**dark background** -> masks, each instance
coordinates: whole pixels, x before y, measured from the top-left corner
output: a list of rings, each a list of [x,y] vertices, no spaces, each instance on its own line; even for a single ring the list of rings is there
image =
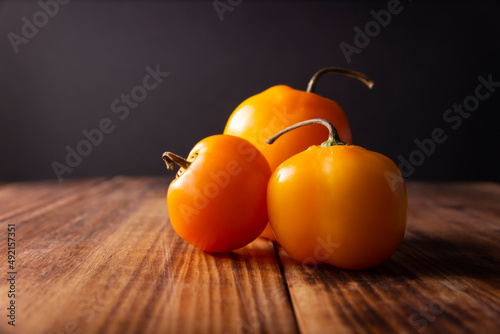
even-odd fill
[[[442,127],[448,138],[408,177],[412,179],[437,180],[499,180],[498,143],[500,88],[455,130],[442,120],[445,110],[473,95],[480,75],[500,81],[499,51],[500,41],[500,4],[496,2],[461,2],[401,1],[402,13],[392,16],[390,24],[384,28],[348,64],[339,46],[342,41],[353,45],[356,25],[364,30],[364,25],[373,19],[369,11],[386,9],[388,1],[244,1],[224,13],[221,21],[211,1],[73,1],[59,7],[59,12],[15,53],[7,36],[11,32],[21,35],[24,17],[32,22],[33,15],[42,9],[36,1],[5,1],[0,3],[0,180],[5,181],[57,178],[51,165],[55,160],[64,164],[67,144],[73,148],[83,139],[82,130],[97,128],[102,118],[110,118],[116,128],[70,173],[63,174],[65,178],[105,175],[139,175],[168,173],[160,156],[165,149],[185,156],[194,144],[206,136],[222,132],[228,117],[237,105],[247,98],[279,83],[303,90],[314,71],[326,66],[340,66],[367,73],[376,83],[371,91],[355,80],[338,76],[323,77],[316,92],[334,100],[342,106],[350,121],[355,144],[383,153],[399,163],[400,156],[407,159],[416,148],[414,141],[429,138],[433,129]],[[122,120],[111,109],[111,102],[142,82],[147,66],[155,67],[171,74]]]

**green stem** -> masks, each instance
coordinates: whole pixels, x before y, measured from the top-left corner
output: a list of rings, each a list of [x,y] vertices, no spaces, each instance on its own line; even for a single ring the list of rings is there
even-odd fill
[[[320,147],[328,147],[338,145],[347,145],[347,143],[343,142],[339,137],[336,129],[333,124],[324,119],[316,118],[317,119],[312,119],[305,121],[297,123],[291,126],[284,129],[273,136],[266,141],[267,144],[271,144],[275,142],[280,136],[288,132],[300,127],[313,124],[319,124],[323,125],[327,127],[329,131],[329,135],[328,140],[322,143]]]
[[[371,89],[373,87],[374,83],[370,78],[363,74],[359,72],[342,68],[336,67],[328,67],[321,69],[314,74],[309,83],[306,92],[314,92],[317,83],[320,77],[324,74],[329,73],[336,74],[340,74],[352,77],[357,79],[361,81]]]

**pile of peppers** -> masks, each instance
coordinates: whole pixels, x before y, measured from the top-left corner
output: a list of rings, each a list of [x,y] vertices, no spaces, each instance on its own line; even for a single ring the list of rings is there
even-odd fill
[[[205,138],[194,146],[186,159],[168,151],[162,157],[170,171],[177,165],[181,166],[167,191],[167,202],[171,224],[179,236],[198,249],[208,252],[225,252],[243,247],[260,236],[279,243],[292,258],[305,264],[327,263],[343,269],[364,269],[378,265],[387,259],[397,250],[405,234],[407,215],[407,194],[404,180],[396,164],[386,156],[352,144],[352,136],[346,115],[337,103],[313,92],[321,75],[329,73],[346,75],[358,79],[371,88],[374,84],[366,75],[354,71],[335,67],[328,67],[315,72],[305,92],[282,85],[274,86],[242,102],[230,116],[223,133]]]

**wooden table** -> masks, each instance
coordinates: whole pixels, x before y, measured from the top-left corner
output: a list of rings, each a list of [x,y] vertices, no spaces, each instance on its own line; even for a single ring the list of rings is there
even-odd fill
[[[0,333],[244,333],[264,332],[285,333],[500,333],[500,185],[493,183],[408,183],[409,201],[409,222],[404,242],[392,258],[376,268],[363,271],[347,271],[324,265],[315,268],[297,263],[272,242],[260,239],[237,251],[220,254],[206,254],[192,247],[179,238],[170,226],[166,204],[166,192],[170,179],[163,177],[115,177],[80,180],[8,183],[0,184],[1,281],[0,286]],[[15,229],[15,259],[9,265],[7,243],[9,225]],[[8,325],[11,301],[15,302],[15,327]],[[16,297],[7,295],[13,287]]]

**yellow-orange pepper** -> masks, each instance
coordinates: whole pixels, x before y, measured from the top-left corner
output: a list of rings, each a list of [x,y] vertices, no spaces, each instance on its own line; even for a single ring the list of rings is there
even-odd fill
[[[194,146],[187,160],[171,152],[165,152],[162,157],[171,171],[177,163],[180,167],[176,177],[170,184],[167,195],[167,202],[171,224],[179,236],[195,247],[208,252],[221,252],[233,250],[245,246],[260,235],[268,221],[266,203],[267,184],[271,171],[265,158],[256,147],[243,138],[227,135],[215,135],[203,139]]]
[[[312,146],[306,150],[286,160],[274,171],[268,184],[267,201],[269,221],[277,240],[289,255],[299,261],[310,264],[327,263],[346,269],[363,269],[377,265],[391,256],[402,242],[405,233],[407,214],[407,195],[404,180],[396,164],[384,155],[353,145],[348,145],[340,140],[336,134],[333,126],[325,120],[309,120],[286,129],[270,139],[270,144],[284,133],[297,127],[314,123],[319,123],[329,127],[330,138],[320,146]],[[276,143],[286,138],[288,134],[280,138]]]
[[[357,78],[371,88],[373,83],[369,78],[359,72],[333,67],[329,67],[320,70],[310,80],[307,91],[297,90],[284,85],[275,86],[245,100],[236,108],[230,117],[223,133],[245,138],[256,146],[267,159],[272,170],[276,169],[278,165],[290,157],[321,141],[329,135],[327,129],[320,125],[314,125],[299,129],[289,134],[274,145],[267,145],[265,139],[293,124],[313,118],[322,118],[332,123],[336,128],[341,139],[348,144],[352,143],[352,134],[346,115],[339,105],[334,101],[316,94],[313,92],[319,78],[326,73],[341,74]],[[268,224],[261,236],[275,240],[272,232]]]

